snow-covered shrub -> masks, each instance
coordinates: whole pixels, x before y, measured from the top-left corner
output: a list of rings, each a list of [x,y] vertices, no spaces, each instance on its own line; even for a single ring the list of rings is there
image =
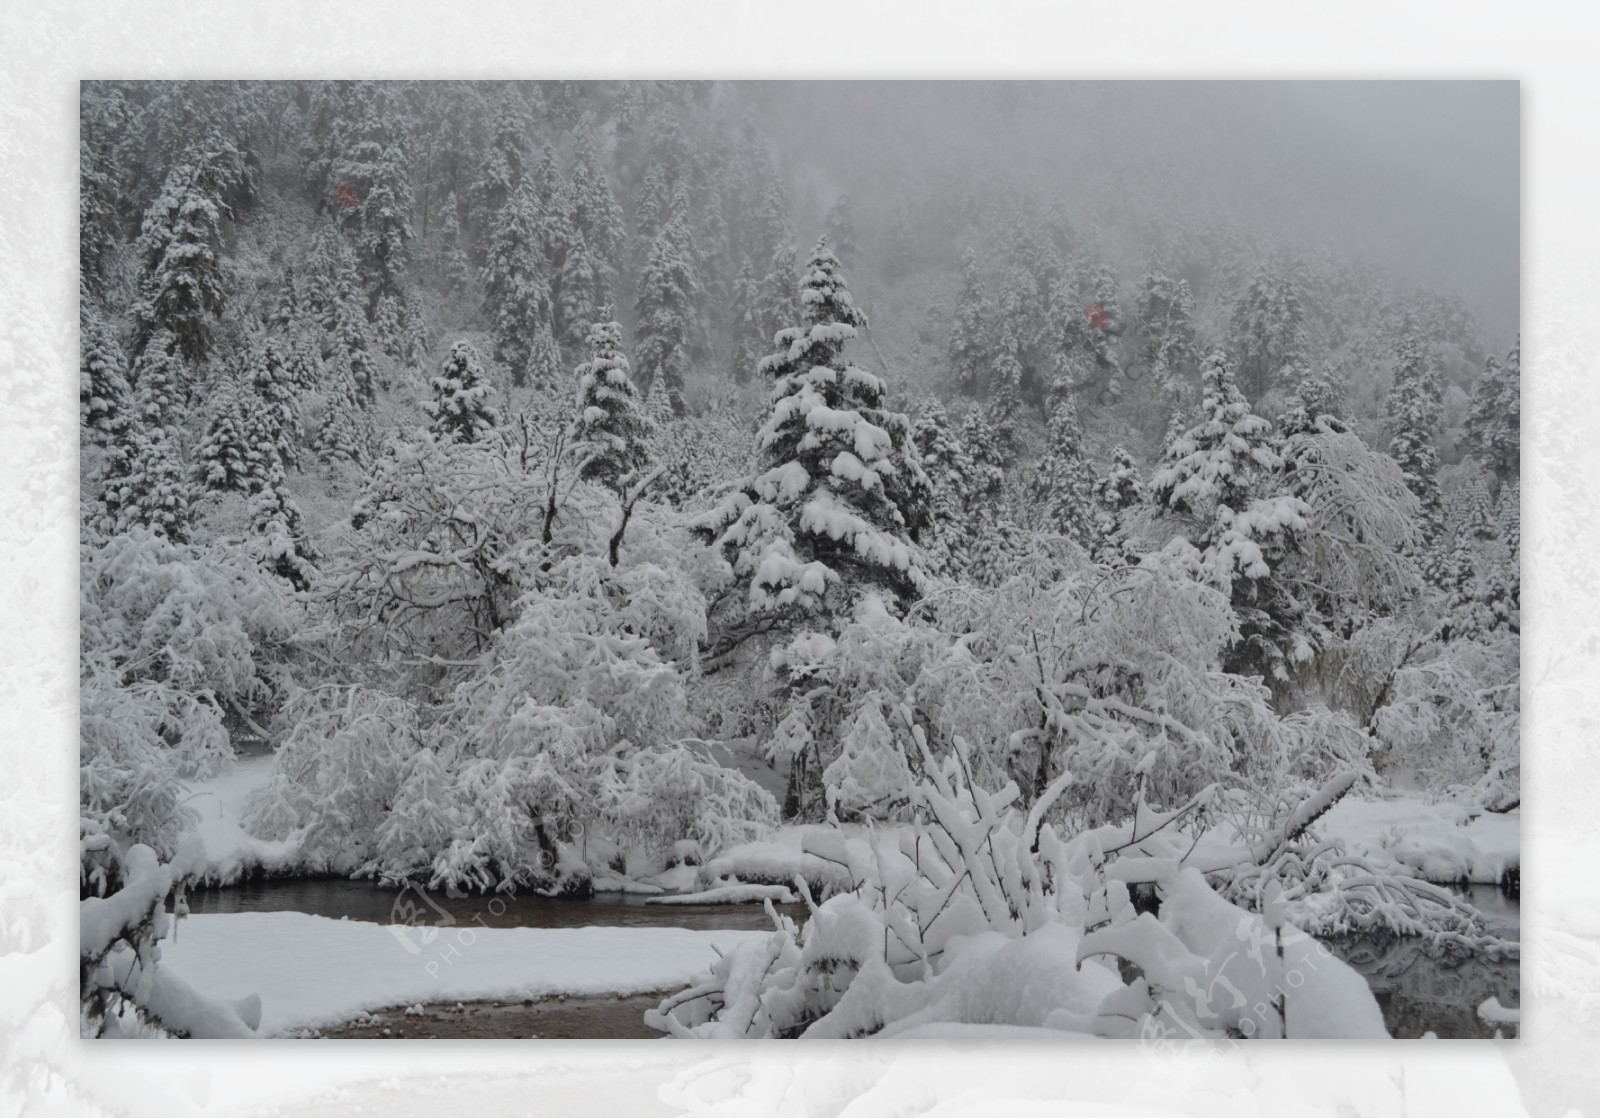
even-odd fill
[[[126,681],[155,681],[200,701],[248,707],[271,698],[279,673],[275,659],[297,624],[294,608],[282,585],[266,577],[252,562],[223,550],[176,544],[150,531],[137,531],[86,544],[80,553],[81,649],[84,666],[106,666]]]
[[[261,1000],[256,994],[228,1005],[209,999],[160,966],[160,941],[171,933],[175,921],[187,912],[183,890],[205,870],[204,851],[197,837],[189,836],[165,863],[148,845],[136,844],[127,851],[120,888],[104,897],[90,897],[80,901],[80,1035],[87,1037],[135,1036],[140,1025],[166,1036],[189,1038],[253,1038],[260,1024]],[[175,913],[166,912],[167,901],[175,896]]]
[[[1135,566],[1111,569],[1068,562],[1064,567],[1043,556],[989,595],[957,596],[941,608],[942,625],[965,633],[961,644],[984,665],[988,694],[998,697],[990,732],[973,740],[975,753],[986,753],[1032,797],[1067,769],[1079,777],[1061,806],[1087,826],[1127,818],[1140,782],[1156,805],[1178,804],[1221,777],[1272,784],[1289,769],[1297,741],[1271,707],[1269,692],[1260,682],[1223,671],[1222,659],[1238,628],[1226,591],[1194,580],[1193,556],[1155,552]]]
[[[351,518],[354,531],[328,558],[318,593],[341,621],[341,639],[357,660],[378,663],[408,662],[427,683],[437,683],[442,673],[428,670],[481,655],[494,632],[515,618],[517,600],[528,575],[549,559],[552,548],[586,544],[603,529],[597,490],[552,476],[541,458],[542,448],[518,446],[511,436],[482,438],[473,442],[440,442],[421,432],[391,440]]]
[[[284,720],[289,730],[275,754],[273,779],[256,791],[246,806],[242,822],[248,832],[272,841],[298,834],[303,857],[308,864],[323,865],[347,874],[364,865],[372,856],[375,833],[391,809],[410,758],[423,745],[414,704],[374,688],[332,684],[300,691],[285,705]]]
[[[814,906],[804,927],[772,911],[775,932],[723,955],[702,980],[646,1014],[647,1025],[675,1036],[692,1038],[934,1036],[950,1026],[1030,1027],[1086,1036],[1233,1036],[1386,1037],[1381,1014],[1362,977],[1284,921],[1280,906],[1264,919],[1219,898],[1196,870],[1184,867],[1173,836],[1152,856],[1150,843],[1167,825],[1191,817],[1205,796],[1173,813],[1062,838],[1045,819],[1051,801],[1073,782],[1065,774],[1024,814],[1015,783],[993,793],[970,781],[971,761],[960,747],[941,762],[933,758],[919,729],[915,735],[927,777],[914,790],[920,821],[913,827],[870,833],[870,852],[849,866],[857,887]],[[1127,882],[1154,882],[1163,902],[1161,918],[1135,911]],[[1125,984],[1114,964],[1121,958],[1139,967],[1139,978]],[[1216,998],[1218,986],[1240,998]]]
[[[134,844],[144,844],[163,857],[172,857],[183,831],[195,821],[194,811],[183,805],[184,788],[179,776],[183,764],[160,733],[170,717],[167,690],[155,685],[127,687],[108,671],[95,671],[80,680],[80,891],[84,896],[105,894],[120,878],[124,851]]]
[[[1373,730],[1393,761],[1415,767],[1429,786],[1493,806],[1517,800],[1520,781],[1520,706],[1518,688],[1519,643],[1510,637],[1499,640],[1428,642],[1394,666],[1383,705],[1373,713]]]
[[[226,721],[230,715],[250,719],[275,706],[285,691],[283,651],[296,618],[283,587],[267,577],[246,557],[220,550],[177,544],[146,529],[85,544],[80,553],[81,612],[80,689],[80,835],[84,845],[81,888],[83,894],[102,894],[117,882],[124,852],[139,843],[170,859],[194,814],[183,805],[182,778],[210,775],[230,762],[233,754]]]
[[[867,595],[858,605],[851,620],[834,639],[817,632],[805,632],[771,653],[769,665],[790,698],[787,712],[773,729],[767,748],[771,757],[788,759],[792,770],[789,813],[806,818],[894,818],[910,805],[910,770],[906,757],[910,728],[918,718],[945,731],[944,697],[924,674],[925,668],[946,658],[951,641],[936,629],[895,618],[877,595]]]
[[[670,852],[680,841],[692,841],[702,858],[742,843],[765,839],[778,822],[778,807],[770,794],[738,771],[723,766],[707,756],[704,742],[686,740],[614,756],[608,762],[615,772],[605,784],[607,827],[621,843]]]
[[[690,729],[681,670],[667,655],[680,652],[691,662],[704,617],[696,592],[653,563],[614,569],[605,557],[578,553],[553,564],[513,603],[513,619],[490,635],[484,653],[427,704],[366,687],[325,687],[298,697],[292,732],[280,750],[274,780],[251,805],[245,825],[266,838],[298,833],[308,858],[339,870],[481,888],[584,889],[591,858],[618,844],[668,850],[679,840],[694,839],[707,851],[758,837],[776,821],[770,797],[737,771],[722,768],[682,741]]]

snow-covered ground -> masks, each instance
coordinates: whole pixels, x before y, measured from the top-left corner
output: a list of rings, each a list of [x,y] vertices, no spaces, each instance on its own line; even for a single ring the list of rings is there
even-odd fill
[[[1431,803],[1409,795],[1382,800],[1346,797],[1317,822],[1316,830],[1323,838],[1341,840],[1349,853],[1365,856],[1377,866],[1436,882],[1498,883],[1507,870],[1521,868],[1521,812],[1470,814],[1467,808],[1449,801]]]
[[[263,1036],[330,1026],[379,1008],[451,1000],[534,998],[559,994],[586,996],[638,993],[684,986],[707,969],[719,952],[768,934],[749,931],[696,931],[674,928],[490,928],[465,924],[449,927],[390,926],[283,912],[191,916],[179,922],[175,939],[163,942],[161,965],[216,1000],[234,1000],[253,994],[261,995]]]
[[[189,781],[188,805],[200,815],[197,830],[205,849],[206,882],[219,885],[229,884],[258,869],[268,875],[292,874],[301,869],[298,845],[294,840],[270,841],[260,839],[246,832],[240,822],[246,800],[252,791],[268,782],[272,776],[274,757],[267,754],[240,758],[210,779]]]
[[[1419,796],[1402,794],[1382,799],[1352,795],[1344,797],[1313,825],[1320,838],[1340,841],[1348,854],[1366,857],[1378,868],[1442,883],[1467,882],[1497,884],[1507,870],[1521,867],[1521,812],[1500,814],[1471,810],[1450,801],[1428,801]],[[743,844],[721,853],[699,870],[697,888],[707,891],[738,883],[789,883],[800,873],[817,892],[828,893],[850,888],[847,866],[872,856],[864,830],[851,826],[793,825],[780,828],[770,841]],[[1189,862],[1209,872],[1250,858],[1237,836],[1225,823],[1209,832],[1195,849]]]

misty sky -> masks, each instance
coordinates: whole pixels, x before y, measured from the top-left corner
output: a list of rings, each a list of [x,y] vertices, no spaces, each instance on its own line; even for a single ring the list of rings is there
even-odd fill
[[[1437,252],[1440,272],[1453,275],[1463,295],[1478,306],[1487,326],[1500,331],[1515,329],[1519,289],[1520,221],[1520,83],[1513,81],[1348,81],[1287,83],[1295,96],[1312,114],[1333,126],[1354,149],[1368,151],[1381,173],[1413,186],[1427,246]]]
[[[839,176],[833,185],[868,200],[888,196],[902,180],[962,162],[1004,166],[1055,190],[1075,214],[1125,202],[1134,209],[1191,203],[1226,214],[1253,233],[1340,246],[1369,254],[1436,290],[1457,292],[1473,306],[1492,335],[1504,342],[1517,329],[1519,281],[1520,85],[1515,81],[1113,82],[953,82],[761,82],[748,86],[780,145]]]

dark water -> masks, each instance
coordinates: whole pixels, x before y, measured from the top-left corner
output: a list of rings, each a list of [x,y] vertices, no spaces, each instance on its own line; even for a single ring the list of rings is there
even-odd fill
[[[395,888],[368,881],[331,877],[248,881],[231,887],[193,891],[189,896],[190,912],[206,914],[285,911],[361,921],[436,924],[447,918],[497,927],[674,927],[703,930],[772,928],[760,905],[649,905],[638,895],[607,894],[584,900],[552,899],[529,893],[448,897],[442,892]],[[1415,938],[1353,936],[1329,939],[1329,948],[1367,978],[1393,1037],[1415,1039],[1430,1031],[1442,1038],[1493,1038],[1496,1028],[1477,1019],[1477,1007],[1492,994],[1506,1007],[1521,1007],[1519,962],[1439,955]],[[565,1007],[549,999],[527,1008],[521,1004],[475,1004],[463,1015],[448,1007],[430,1007],[426,1021],[386,1012],[381,1022],[326,1031],[326,1036],[406,1036],[410,1037],[541,1036],[629,1037],[650,1035],[634,1017],[643,1013],[630,1000],[572,1000]],[[1492,920],[1503,937],[1514,940],[1519,926],[1518,903],[1493,886],[1468,887],[1463,894]],[[804,905],[776,907],[799,922],[805,917]],[[573,1033],[598,1028],[600,1033]]]
[[[1328,947],[1365,977],[1381,1008],[1390,1033],[1397,1038],[1418,1038],[1430,1031],[1442,1038],[1493,1038],[1497,1027],[1479,1020],[1476,1008],[1492,995],[1506,1008],[1521,1008],[1519,963],[1516,959],[1495,961],[1473,956],[1441,954],[1432,950],[1418,938],[1350,936],[1328,939]],[[1519,904],[1495,886],[1471,886],[1457,891],[1490,919],[1492,930],[1507,940],[1519,939]],[[1506,1038],[1516,1036],[1516,1026],[1499,1027]]]
[[[222,888],[195,890],[189,894],[189,912],[199,914],[290,911],[325,917],[386,923],[435,925],[445,920],[446,913],[458,923],[478,923],[491,927],[569,928],[576,927],[673,927],[697,930],[771,930],[773,924],[760,905],[649,905],[642,895],[602,894],[583,900],[552,899],[528,891],[449,898],[443,891],[425,891],[412,887],[401,890],[372,881],[331,878],[260,879]],[[804,905],[780,905],[775,908],[799,921],[805,916]]]

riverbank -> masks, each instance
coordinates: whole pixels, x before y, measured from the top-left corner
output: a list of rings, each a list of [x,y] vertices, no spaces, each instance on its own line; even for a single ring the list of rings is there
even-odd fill
[[[638,995],[683,988],[709,968],[718,955],[743,940],[768,935],[755,930],[697,930],[669,927],[494,928],[457,920],[447,922],[423,907],[407,923],[387,924],[277,912],[192,915],[179,923],[176,937],[163,943],[161,965],[214,999],[230,1001],[259,993],[262,1001],[261,1035],[270,1037],[343,1026],[362,1014],[399,1006],[493,1000],[508,1003],[559,996],[595,998]]]
[[[561,996],[536,999],[433,1003],[390,1007],[310,1034],[316,1038],[381,1040],[402,1039],[541,1039],[545,1040],[660,1039],[664,1036],[644,1025],[644,1012],[657,1006],[671,991],[663,990],[639,994],[580,998]]]

